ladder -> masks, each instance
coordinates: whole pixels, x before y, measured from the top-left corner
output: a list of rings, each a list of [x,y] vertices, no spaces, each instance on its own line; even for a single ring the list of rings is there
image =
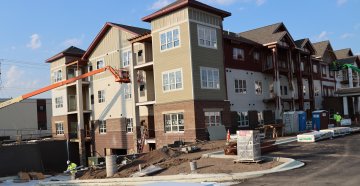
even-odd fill
[[[145,146],[145,141],[147,133],[147,130],[145,126],[140,128],[141,132],[140,130],[141,136],[138,148],[138,153],[142,153],[143,152],[144,144]]]

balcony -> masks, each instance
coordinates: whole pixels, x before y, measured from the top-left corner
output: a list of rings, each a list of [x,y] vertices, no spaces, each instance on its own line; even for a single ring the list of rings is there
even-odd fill
[[[77,96],[75,95],[69,95],[68,98],[68,112],[73,112],[77,111]]]

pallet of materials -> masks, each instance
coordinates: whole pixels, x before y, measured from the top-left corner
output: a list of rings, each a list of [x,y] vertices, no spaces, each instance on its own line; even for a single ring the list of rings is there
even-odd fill
[[[360,132],[360,127],[352,127],[354,128],[350,128],[350,132],[352,133],[356,133]]]
[[[332,137],[335,137],[342,136],[350,134],[351,131],[349,127],[334,127],[336,128],[332,128],[320,130],[320,132],[330,132],[332,133]]]
[[[313,132],[301,134],[297,135],[297,141],[300,142],[315,142],[321,140],[328,139],[332,137],[332,133],[328,131],[324,132],[318,131],[313,131]]]

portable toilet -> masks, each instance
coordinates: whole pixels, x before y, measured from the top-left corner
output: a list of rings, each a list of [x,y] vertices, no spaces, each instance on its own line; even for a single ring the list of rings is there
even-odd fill
[[[306,131],[306,127],[307,117],[306,112],[302,111],[298,111],[299,125],[299,131],[301,132]]]
[[[312,114],[312,128],[317,130],[326,129],[328,128],[329,120],[329,113],[325,110],[319,110],[317,111],[313,111]]]
[[[291,112],[285,112],[283,115],[283,123],[285,128],[284,133],[287,134],[298,133],[299,131],[299,121],[297,112],[293,111],[289,111]]]

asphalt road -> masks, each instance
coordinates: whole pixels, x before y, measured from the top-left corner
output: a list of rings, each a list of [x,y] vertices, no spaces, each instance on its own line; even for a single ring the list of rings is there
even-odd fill
[[[267,175],[257,178],[246,180],[242,183],[238,184],[240,186],[252,185],[261,186],[287,186],[291,185],[298,186],[327,186],[331,185],[342,186],[360,186],[360,134],[353,135],[312,143],[299,143],[295,142],[279,146],[281,150],[268,154],[272,156],[288,157],[303,161],[306,165],[301,168],[293,170],[277,173]]]

